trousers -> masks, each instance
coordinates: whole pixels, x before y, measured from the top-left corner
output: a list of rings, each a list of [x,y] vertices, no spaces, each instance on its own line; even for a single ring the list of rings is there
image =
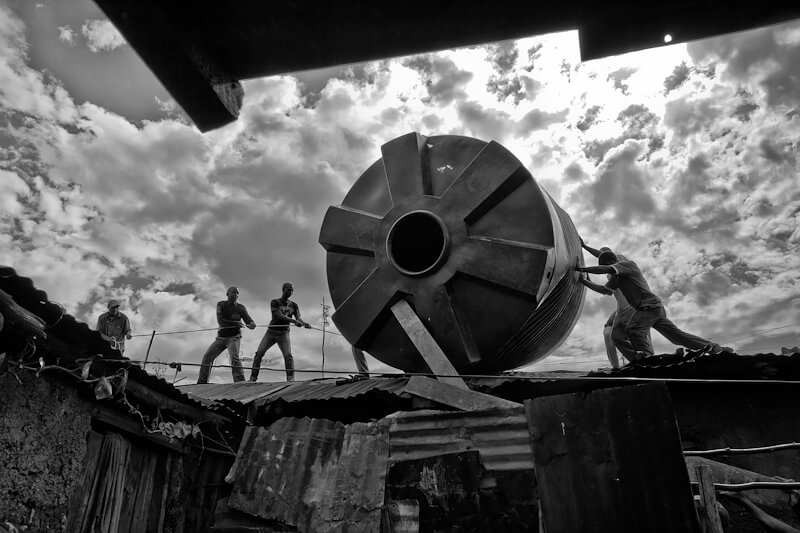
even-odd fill
[[[231,337],[216,337],[203,356],[197,383],[199,384],[208,383],[213,362],[223,351],[227,348],[229,354],[232,373],[234,382],[244,381],[245,377],[239,354],[241,339],[241,335],[236,335]]]
[[[261,362],[267,350],[275,344],[277,344],[284,358],[287,380],[289,382],[294,381],[294,363],[291,348],[290,338],[288,332],[274,333],[268,329],[261,341],[255,354],[250,377],[250,381],[257,381],[260,369]]]
[[[622,323],[616,324],[611,334],[617,347],[624,347],[641,353],[645,358],[653,355],[653,349],[649,334],[650,328],[654,329],[667,339],[670,343],[693,350],[700,349],[710,344],[709,340],[700,337],[686,332],[678,328],[672,321],[667,318],[665,309],[661,306],[656,308],[636,309],[628,321],[623,327]]]

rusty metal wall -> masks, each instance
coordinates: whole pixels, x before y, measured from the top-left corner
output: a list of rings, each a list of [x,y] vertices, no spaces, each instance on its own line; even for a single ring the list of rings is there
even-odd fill
[[[377,423],[357,423],[346,426],[340,423],[322,419],[302,419],[284,418],[265,428],[251,427],[246,430],[237,458],[234,487],[229,501],[229,507],[249,514],[279,521],[292,525],[303,531],[325,531],[372,532],[379,531],[384,495],[389,446],[386,425]]]
[[[688,533],[699,532],[689,479],[683,457],[675,415],[667,389],[663,384],[648,384],[539,398],[526,402],[525,406],[531,430],[531,442],[545,528],[549,533],[651,532]]]
[[[482,465],[490,472],[533,470],[533,463],[528,426],[523,407],[506,409],[495,409],[484,411],[459,412],[423,411],[403,413],[390,417],[391,422],[389,436],[391,462],[405,461],[472,450],[479,451]]]

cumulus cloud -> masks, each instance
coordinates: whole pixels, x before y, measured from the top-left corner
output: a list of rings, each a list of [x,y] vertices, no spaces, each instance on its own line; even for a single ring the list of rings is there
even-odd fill
[[[465,102],[458,106],[458,113],[459,117],[469,132],[474,136],[484,140],[495,140],[501,143],[507,134],[509,126],[512,122],[506,113],[487,109],[477,102]]]
[[[564,35],[368,63],[328,72],[249,80],[239,121],[201,135],[171,101],[161,102],[164,119],[137,123],[68,92],[53,76],[30,67],[24,22],[0,6],[0,106],[0,246],[5,261],[91,324],[109,297],[121,298],[137,333],[206,328],[215,324],[214,305],[234,283],[258,324],[268,321],[268,300],[278,296],[282,282],[292,281],[305,318],[320,326],[322,301],[327,291],[324,250],[316,243],[324,209],[341,201],[351,184],[380,154],[380,145],[407,132],[468,135],[501,141],[531,169],[591,242],[619,247],[636,258],[678,322],[689,321],[704,335],[722,327],[755,328],[781,320],[768,306],[781,305],[799,315],[800,197],[795,177],[800,117],[772,105],[770,97],[790,101],[791,78],[764,85],[771,74],[790,71],[792,41],[780,36],[762,40],[764,52],[752,55],[748,70],[726,64],[741,60],[740,41],[707,47],[700,65],[681,48],[657,51],[668,59],[632,55],[577,67]],[[613,306],[611,299],[589,297],[576,332],[559,350],[564,356],[591,358],[602,353],[601,325]],[[214,334],[158,336],[151,357],[197,362]],[[298,367],[320,368],[320,332],[304,330],[292,335]],[[345,339],[329,336],[325,346],[328,368],[353,369]],[[101,36],[108,23],[88,21],[81,31],[96,51],[114,49],[122,41]],[[664,80],[685,60],[692,77],[664,98]],[[244,333],[243,354],[252,354],[264,329]],[[130,342],[131,357],[144,356],[147,336]],[[734,72],[758,73],[753,83],[730,82]],[[707,75],[712,57],[726,76]],[[214,380],[230,381],[229,370],[216,370]]]
[[[666,104],[664,118],[664,123],[679,137],[685,137],[706,127],[720,115],[722,110],[711,98],[693,98],[689,96],[683,96]]]
[[[75,43],[76,32],[68,25],[58,26],[59,35],[59,39],[72,47]]]
[[[793,37],[800,27],[800,22],[794,21],[767,30],[756,30],[689,43],[688,50],[693,60],[697,63],[719,62],[723,64],[725,74],[734,80],[761,89],[765,92],[767,105],[774,106],[788,105],[793,106],[800,104],[800,95],[796,89],[800,72],[800,40]]]
[[[629,85],[626,82],[632,75],[636,73],[637,69],[632,67],[622,67],[608,74],[607,80],[612,81],[614,88],[618,90],[624,94],[628,94]]]
[[[609,151],[602,164],[598,168],[595,182],[587,186],[589,197],[589,204],[600,213],[611,212],[618,221],[624,224],[629,223],[632,219],[652,215],[655,207],[655,203],[647,184],[649,180],[646,172],[637,162],[638,158],[644,153],[645,147],[640,141],[627,140],[623,145]]]
[[[690,69],[685,62],[683,62],[674,68],[673,72],[664,81],[664,94],[667,94],[683,85],[689,78],[690,73]]]
[[[106,19],[91,19],[84,22],[81,28],[81,33],[86,39],[88,48],[93,52],[110,51],[127,44],[124,38],[110,21]]]
[[[518,135],[523,136],[532,131],[536,130],[545,129],[551,125],[560,123],[565,121],[568,113],[567,108],[557,112],[548,112],[537,109],[533,109],[524,115],[520,121],[518,127]]]
[[[456,100],[462,100],[466,98],[464,87],[474,76],[471,72],[459,69],[453,60],[445,57],[433,56],[418,56],[404,61],[405,65],[420,72],[424,77],[429,97],[437,104],[444,106],[449,105]]]

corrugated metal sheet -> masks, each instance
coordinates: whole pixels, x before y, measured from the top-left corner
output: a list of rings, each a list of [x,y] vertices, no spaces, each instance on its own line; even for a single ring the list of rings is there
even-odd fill
[[[274,383],[252,383],[246,382],[219,384],[187,385],[178,388],[191,395],[208,400],[232,400],[246,405],[255,402],[258,406],[279,400],[289,403],[318,400],[347,399],[378,391],[398,395],[402,393],[409,378],[383,378],[377,377],[349,382],[333,379],[314,380],[289,383],[284,382]]]
[[[233,382],[235,383],[211,384],[196,384],[179,386],[178,388],[189,395],[206,400],[231,400],[245,405],[259,399],[265,398],[294,384],[284,382],[274,383],[242,382]]]
[[[472,450],[477,450],[480,454],[481,462],[488,471],[513,471],[534,469],[527,421],[523,408],[514,408],[467,412],[420,411],[396,414],[390,417],[390,460],[394,462],[417,459]]]
[[[313,386],[303,386],[302,382],[271,396],[268,400],[280,399],[287,402],[297,402],[313,400],[342,399],[351,398],[375,391],[380,391],[391,394],[398,394],[402,393],[409,378],[373,378],[340,384],[329,381]]]
[[[325,531],[374,532],[380,529],[381,511],[384,501],[386,471],[389,448],[386,423],[358,423],[345,426],[340,423],[322,419],[304,419],[283,418],[267,428],[250,427],[246,431],[237,457],[234,487],[229,502],[229,507],[260,517],[279,520],[303,531]]]

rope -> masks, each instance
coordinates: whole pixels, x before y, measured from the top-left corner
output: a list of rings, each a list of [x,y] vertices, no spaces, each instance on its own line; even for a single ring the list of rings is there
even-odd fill
[[[181,334],[212,331],[235,328],[240,329],[247,326],[244,325],[240,326],[225,326],[190,330],[186,330],[163,332],[156,332],[154,336]],[[256,325],[256,328],[288,328],[292,325],[270,325]],[[152,332],[147,334],[142,334],[132,335],[132,338],[141,337],[152,337]],[[337,332],[325,329],[325,332],[336,335],[342,336],[342,334]],[[323,329],[312,326],[303,329],[310,329],[320,331]],[[301,326],[295,326],[299,328]]]
[[[708,337],[709,340],[716,340],[727,339],[726,343],[733,339],[739,340],[762,333],[784,329],[796,326],[800,326],[800,321],[795,323],[769,328],[762,329],[744,333],[732,334],[720,334]],[[156,332],[156,336],[164,335],[181,334],[210,331],[231,328],[240,328],[245,327],[245,325],[240,326],[226,326],[196,329],[190,330],[184,330],[164,332]],[[292,325],[271,325],[257,325],[256,328],[273,327],[271,328],[288,327]],[[325,332],[341,336],[343,334],[330,330],[326,329]],[[149,337],[153,334],[138,334],[131,337]],[[319,331],[323,331],[323,329],[312,326],[305,329],[313,329]]]

